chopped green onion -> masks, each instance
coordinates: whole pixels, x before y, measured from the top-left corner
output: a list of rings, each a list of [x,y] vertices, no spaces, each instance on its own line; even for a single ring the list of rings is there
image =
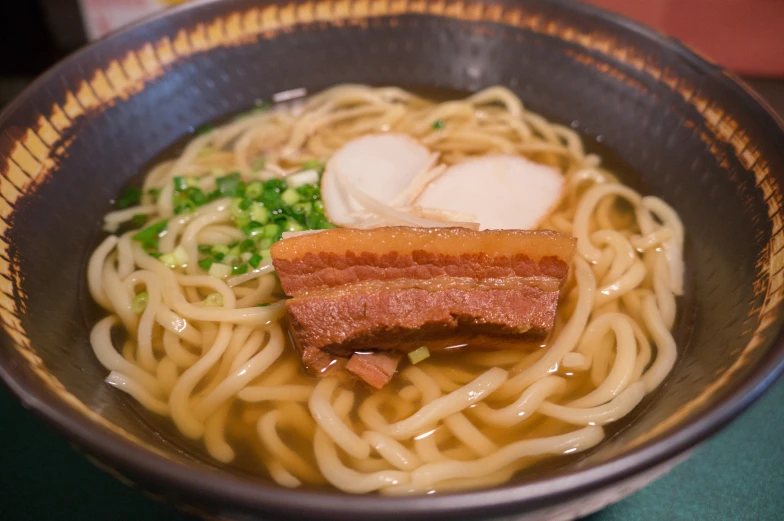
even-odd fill
[[[251,168],[253,172],[257,172],[261,171],[265,168],[266,164],[266,159],[264,158],[258,158],[253,160],[251,164]]]
[[[173,254],[174,253],[166,253],[168,254],[164,254],[159,257],[160,262],[167,266],[171,268],[173,268],[177,266],[177,262]]]
[[[252,236],[256,237],[254,236],[258,234],[251,233],[256,229],[260,228],[263,226],[261,223],[251,220],[247,221],[249,222],[244,223],[241,229],[245,235]]]
[[[144,225],[148,220],[148,216],[144,214],[136,214],[131,218],[131,222],[134,227],[140,227]]]
[[[290,206],[300,201],[300,196],[295,189],[289,188],[281,194],[281,198],[283,202]]]
[[[175,190],[180,191],[184,191],[188,186],[187,182],[185,177],[181,176],[177,176],[173,178],[173,181],[175,189]]]
[[[427,346],[423,346],[413,351],[408,353],[408,357],[412,364],[416,364],[430,357],[430,353]]]
[[[134,240],[138,242],[147,243],[150,241],[157,241],[159,235],[167,229],[168,220],[164,219],[155,223],[148,227],[136,233],[132,238]]]
[[[232,272],[232,267],[228,265],[215,262],[217,263],[213,263],[209,269],[209,275],[218,278],[223,278],[229,276]]]
[[[238,258],[238,256],[230,254],[228,255],[227,255],[223,258],[222,263],[229,265],[233,265]]]
[[[270,215],[269,211],[262,205],[258,202],[254,202],[250,208],[250,215],[252,220],[256,222],[261,224],[265,224],[269,221]]]
[[[241,206],[244,200],[240,198],[234,198],[231,203],[229,207],[229,211],[232,216],[236,219],[240,219],[248,216],[247,209],[243,209]]]
[[[254,181],[249,183],[246,187],[245,193],[245,197],[249,199],[254,200],[261,196],[264,190],[264,184],[259,181]]]
[[[145,309],[147,305],[149,299],[149,295],[147,291],[144,291],[137,294],[134,298],[132,304],[132,311],[136,314],[141,314]]]
[[[229,247],[225,245],[221,245],[220,244],[212,246],[211,251],[212,254],[217,257],[217,255],[221,255],[221,257],[229,253]]]
[[[209,307],[222,307],[224,303],[222,294],[215,292],[209,294],[205,299],[202,306]]]
[[[313,170],[317,171],[320,176],[325,168],[325,162],[318,160],[308,160],[303,163],[301,167],[302,171],[309,170]]]
[[[234,243],[234,245],[230,247],[229,251],[229,255],[237,257],[241,254],[240,246],[238,243]]]
[[[288,219],[284,226],[284,231],[289,232],[294,232],[303,231],[305,228],[294,219]]]
[[[245,263],[243,263],[232,267],[232,274],[237,275],[241,275],[247,273],[248,269],[248,265]]]
[[[319,186],[312,184],[303,184],[296,189],[302,200],[307,201],[314,201],[320,199],[321,196]]]
[[[203,254],[210,254],[213,247],[213,245],[205,244],[202,244],[198,245],[198,251]]]
[[[235,172],[222,177],[217,178],[216,181],[218,192],[225,197],[236,197],[241,196],[244,189],[244,184],[241,180],[239,172]]]
[[[296,214],[300,215],[305,216],[309,215],[312,211],[313,207],[313,204],[308,202],[300,202],[292,205],[292,211]]]
[[[239,250],[244,253],[245,252],[249,252],[255,250],[256,246],[255,242],[251,239],[246,239],[241,242],[239,246]]]
[[[272,223],[264,226],[263,229],[263,236],[267,238],[273,238],[281,233],[281,228],[276,224]]]
[[[242,230],[247,234],[247,230],[246,232],[245,229],[250,224],[251,220],[249,216],[245,215],[246,216],[235,217],[235,226],[241,229]]]
[[[139,204],[141,197],[141,189],[137,187],[125,187],[122,191],[120,195],[115,202],[115,207],[118,209],[125,209]]]
[[[153,200],[153,202],[157,202],[158,198],[160,194],[160,189],[155,188],[147,190],[147,194],[150,195]]]
[[[265,191],[273,191],[279,193],[285,191],[288,187],[286,181],[278,178],[274,178],[265,182]]]
[[[257,304],[257,307],[266,307],[270,305],[270,303],[261,303]]]
[[[433,122],[432,127],[435,130],[439,130],[443,128],[444,128],[445,124],[443,120],[440,119]]]
[[[259,266],[262,260],[262,256],[257,253],[254,253],[249,259],[247,262],[256,270]]]
[[[188,253],[182,245],[178,245],[172,253],[174,259],[177,265],[180,266],[184,265],[188,263],[190,259]]]
[[[199,267],[204,271],[208,271],[212,265],[215,261],[213,258],[207,257],[207,258],[203,259],[198,262]]]
[[[263,238],[259,240],[259,248],[262,249],[269,249],[273,243],[274,242],[272,238],[263,237]]]
[[[207,156],[215,152],[215,148],[212,146],[208,145],[203,148],[198,152],[197,156],[198,158],[202,158]]]
[[[186,191],[186,193],[190,200],[194,202],[198,206],[206,204],[209,200],[206,194],[199,188],[194,186],[190,186]]]

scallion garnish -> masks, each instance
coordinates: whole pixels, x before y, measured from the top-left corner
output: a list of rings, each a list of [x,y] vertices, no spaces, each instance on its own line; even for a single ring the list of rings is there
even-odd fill
[[[280,196],[282,201],[287,205],[291,206],[295,204],[300,201],[300,196],[296,189],[288,188]]]
[[[118,209],[123,209],[138,205],[141,199],[141,189],[137,187],[127,187],[122,190],[120,195],[115,202],[115,207]]]
[[[243,263],[232,267],[232,274],[235,275],[241,275],[247,273],[248,269],[248,267],[247,263]]]
[[[255,250],[256,246],[255,242],[251,239],[245,239],[240,243],[239,248],[241,253],[248,252]]]
[[[257,253],[254,253],[250,258],[247,263],[255,269],[257,269],[261,263],[262,259],[262,256]]]
[[[222,307],[224,302],[222,294],[215,292],[209,294],[205,299],[203,303],[204,307]]]
[[[149,299],[149,295],[147,291],[142,291],[135,296],[132,302],[132,311],[136,314],[141,314],[145,309],[147,305]]]
[[[134,227],[139,227],[143,226],[147,223],[148,219],[148,216],[144,214],[136,214],[131,217],[131,222]]]
[[[258,158],[253,160],[251,164],[251,168],[253,172],[259,172],[263,170],[265,168],[266,164],[266,159],[264,158]]]
[[[221,196],[228,197],[240,197],[244,189],[244,184],[242,181],[238,172],[235,172],[216,179],[217,188]]]
[[[433,122],[432,127],[435,130],[439,130],[443,128],[444,128],[445,124],[443,120],[440,119]]]
[[[164,219],[155,223],[148,227],[138,232],[132,237],[134,241],[145,243],[152,241],[157,241],[159,235],[167,229],[168,220]]]
[[[425,346],[421,346],[421,347],[413,351],[408,353],[408,357],[412,364],[416,364],[430,357],[429,349]]]
[[[302,171],[309,170],[313,170],[317,171],[320,176],[325,168],[325,164],[323,161],[315,160],[308,160],[303,163],[301,167]]]

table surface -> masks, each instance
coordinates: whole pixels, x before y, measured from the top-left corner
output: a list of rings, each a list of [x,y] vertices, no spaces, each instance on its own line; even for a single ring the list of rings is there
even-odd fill
[[[780,380],[767,394],[727,428],[700,446],[690,458],[667,475],[636,494],[587,518],[582,521],[642,521],[655,520],[678,521],[769,521],[784,520],[784,384]],[[192,517],[181,513],[172,507],[149,499],[93,466],[63,439],[21,407],[6,389],[0,385],[0,521],[104,520],[193,521]],[[751,81],[752,85],[780,112],[784,115],[784,81]]]

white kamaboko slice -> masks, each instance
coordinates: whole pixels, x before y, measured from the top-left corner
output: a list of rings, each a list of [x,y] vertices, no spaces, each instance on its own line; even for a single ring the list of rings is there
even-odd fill
[[[450,167],[427,187],[415,202],[422,207],[466,213],[475,215],[480,229],[533,229],[544,219],[560,200],[564,182],[563,176],[554,168],[533,162],[521,157],[505,155],[493,155],[469,160]]]
[[[328,162],[322,178],[321,191],[326,215],[332,223],[345,226],[354,224],[355,218],[352,214],[365,210],[364,206],[351,196],[344,184],[349,184],[355,189],[383,204],[388,205],[405,189],[418,174],[431,164],[431,152],[417,141],[406,135],[390,133],[365,136],[353,140],[347,143],[334,153]]]

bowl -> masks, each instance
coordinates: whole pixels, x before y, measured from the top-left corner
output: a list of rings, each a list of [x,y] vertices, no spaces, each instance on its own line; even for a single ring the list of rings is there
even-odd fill
[[[784,348],[781,343],[784,286],[784,213],[782,209],[784,127],[760,99],[731,74],[662,35],[596,8],[563,1],[513,1],[335,0],[275,3],[246,0],[207,1],[177,8],[130,27],[76,53],[36,80],[0,117],[0,317],[2,324],[0,375],[25,405],[47,420],[100,465],[143,490],[201,514],[226,519],[415,519],[500,518],[566,520],[590,513],[638,489],[687,456],[688,450],[733,419],[766,389],[784,369]],[[679,346],[679,360],[664,385],[634,412],[634,420],[580,461],[494,488],[423,497],[350,496],[332,491],[283,489],[262,480],[226,471],[150,425],[128,399],[102,382],[106,374],[87,345],[90,328],[101,314],[88,295],[84,273],[88,255],[102,238],[101,218],[122,186],[159,153],[200,126],[273,98],[275,93],[304,88],[311,92],[344,82],[471,91],[495,84],[509,86],[532,108],[583,133],[611,162],[642,173],[641,191],[662,196],[680,213],[687,231],[688,284],[674,333]]]

